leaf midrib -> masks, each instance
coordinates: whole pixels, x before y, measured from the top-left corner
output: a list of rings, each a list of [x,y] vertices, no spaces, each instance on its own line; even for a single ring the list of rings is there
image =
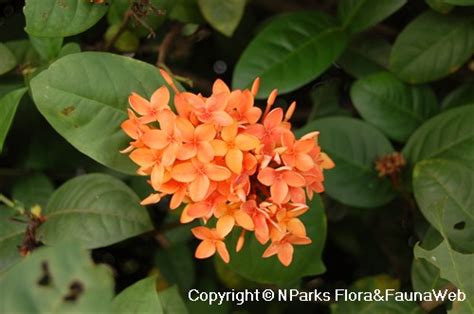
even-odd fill
[[[458,25],[449,32],[440,38],[440,40],[436,41],[432,44],[430,45],[426,48],[422,50],[423,51],[414,58],[410,58],[409,62],[402,66],[400,71],[398,72],[401,72],[411,67],[413,63],[417,62],[418,59],[426,54],[426,53],[431,52],[432,48],[433,48],[444,42],[445,39],[449,37],[454,33],[458,32],[461,28],[462,31],[463,26],[472,22],[469,19]],[[392,66],[397,62],[393,61]]]
[[[337,32],[341,28],[338,26],[333,26],[333,27],[323,30],[313,37],[309,37],[310,39],[300,45],[295,49],[291,51],[287,54],[281,59],[274,63],[269,67],[265,69],[261,72],[260,76],[262,76],[267,73],[272,71],[276,68],[287,62],[287,60],[291,58],[301,50],[305,49],[306,47],[314,42],[318,41],[320,38],[325,36],[333,32]],[[250,83],[247,83],[248,88]],[[266,42],[265,45],[267,44]]]
[[[65,208],[63,209],[57,210],[51,213],[46,215],[47,219],[56,216],[72,214],[91,214],[109,216],[115,217],[124,220],[132,222],[137,222],[141,223],[145,225],[141,220],[135,219],[130,219],[130,217],[125,216],[114,213],[104,212],[106,211],[92,209],[74,208]]]

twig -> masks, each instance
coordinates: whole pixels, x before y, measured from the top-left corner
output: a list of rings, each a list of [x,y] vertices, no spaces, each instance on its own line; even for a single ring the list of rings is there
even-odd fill
[[[162,41],[162,42],[158,48],[158,56],[156,64],[157,67],[161,67],[166,64],[166,58],[169,50],[176,36],[178,35],[182,28],[182,24],[178,23],[177,23],[172,26],[170,30],[165,36]]]
[[[130,21],[131,16],[133,15],[133,11],[131,10],[132,6],[131,4],[124,14],[124,17],[120,26],[118,30],[110,40],[105,43],[104,49],[105,51],[109,51],[110,49],[122,34],[126,29],[127,28]]]

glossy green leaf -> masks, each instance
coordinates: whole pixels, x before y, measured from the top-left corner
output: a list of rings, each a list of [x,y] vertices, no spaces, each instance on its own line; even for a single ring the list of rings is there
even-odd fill
[[[383,302],[371,301],[346,301],[342,300],[331,305],[331,314],[377,314],[381,313],[388,314],[404,314],[408,313],[415,314],[420,314],[424,313],[416,302],[401,301],[397,301],[391,299]],[[387,289],[399,290],[400,285],[399,281],[387,275],[376,275],[378,276],[365,277],[356,281],[348,290],[352,292],[364,292],[373,291],[377,289],[380,289],[382,296]]]
[[[454,284],[459,289],[466,294],[466,300],[457,305],[463,308],[458,313],[474,313],[474,282],[472,279],[472,265],[474,265],[474,254],[462,254],[452,249],[448,242],[444,240],[435,248],[431,250],[426,250],[419,246],[420,245],[415,246],[414,252],[415,258],[422,258],[437,267],[440,271],[441,278],[448,280]]]
[[[362,31],[377,24],[401,8],[406,2],[406,0],[392,0],[388,1],[372,0],[340,0],[338,3],[338,16],[344,27],[351,33],[361,32]]]
[[[151,230],[153,227],[146,209],[139,204],[140,200],[132,190],[122,182],[108,175],[102,174],[88,174],[69,180],[52,195],[44,211],[47,221],[40,227],[38,235],[45,244],[54,245],[66,241],[77,241],[83,248],[96,248],[106,246]]]
[[[9,270],[0,280],[0,302],[3,313],[105,313],[109,312],[114,286],[112,273],[108,267],[101,265],[94,265],[88,252],[80,249],[77,245],[70,244],[54,248],[48,247],[39,248],[29,256]]]
[[[411,280],[414,291],[423,292],[429,292],[434,289],[439,290],[446,286],[449,282],[441,278],[440,275],[439,269],[437,268],[427,261],[423,259],[414,259],[412,264],[411,273]],[[440,244],[443,239],[437,231],[432,227],[430,227],[423,238],[420,247],[426,250],[431,250]]]
[[[453,6],[452,5],[447,3],[443,0],[425,0],[426,3],[434,10],[440,13],[444,14],[448,14],[453,8]]]
[[[332,80],[324,81],[313,89],[310,94],[312,104],[312,108],[309,116],[307,121],[311,121],[317,118],[328,116],[335,116],[350,115],[350,112],[346,109],[342,108],[341,101],[342,81],[337,79]]]
[[[370,208],[381,206],[387,203],[395,197],[395,193],[388,179],[379,177],[375,169],[375,161],[381,157],[394,151],[393,147],[385,136],[379,131],[367,123],[354,118],[344,117],[331,117],[314,121],[298,131],[299,136],[312,131],[321,131],[319,141],[322,150],[330,156],[336,164],[335,168],[325,171],[324,175],[325,179],[324,184],[326,193],[333,198],[344,204],[357,207]]]
[[[116,296],[113,302],[112,311],[115,313],[151,313],[156,314],[167,313],[186,314],[187,310],[185,305],[179,294],[178,290],[174,286],[163,291],[157,292],[156,287],[156,277],[149,277],[139,281],[126,289]]]
[[[404,80],[410,83],[419,83],[426,82],[438,79],[456,71],[474,52],[474,15],[469,16],[453,15],[444,15],[431,11],[427,11],[419,16],[407,25],[399,35],[394,44],[390,60],[390,66],[391,70]]]
[[[0,154],[1,152],[7,135],[19,104],[23,96],[28,89],[24,87],[22,88],[16,89],[10,92],[4,96],[0,99]]]
[[[234,70],[232,84],[234,88],[249,88],[256,77],[260,77],[261,81],[260,90],[257,97],[262,98],[267,97],[274,88],[278,89],[281,94],[292,91],[315,79],[330,66],[340,56],[346,45],[346,36],[331,17],[320,12],[298,12],[279,16],[271,20],[266,26],[251,42],[242,54]]]
[[[217,0],[198,0],[197,2],[204,17],[214,28],[223,34],[230,37],[238,26],[243,15],[246,2],[246,0],[229,0],[225,1]]]
[[[474,130],[472,122],[474,121],[474,105],[470,105],[446,111],[432,118],[421,126],[410,138],[403,150],[403,154],[408,161],[413,165],[418,161],[433,158],[439,158],[465,161],[465,165],[473,164],[474,158]],[[474,165],[470,168],[474,169]]]
[[[338,64],[342,67],[344,71],[357,78],[361,78],[368,75],[386,70],[388,67],[389,56],[391,51],[391,46],[389,42],[384,39],[373,37],[375,38],[368,37],[365,35],[353,41],[338,60]]]
[[[12,188],[12,196],[14,200],[20,201],[27,209],[35,205],[39,205],[43,208],[45,207],[48,200],[54,191],[54,186],[49,177],[41,173],[37,173],[29,176],[22,177],[16,181]]]
[[[437,159],[432,160],[427,160],[417,163],[413,173],[413,183],[415,196],[421,210],[426,219],[456,247],[469,252],[474,252],[474,195],[472,192],[474,189],[474,169],[470,169],[461,163],[449,160]],[[444,208],[442,217],[438,213],[437,204],[441,204]]]
[[[40,1],[32,0],[27,0],[24,8],[24,12],[26,20],[26,26],[25,30],[31,35],[49,37],[66,37],[81,33],[96,24],[107,11],[108,7],[105,3],[100,4],[82,0],[44,0]]]
[[[3,43],[0,43],[0,75],[1,75],[10,71],[15,68],[16,64],[17,66],[17,61],[14,55],[10,49]]]
[[[81,52],[81,49],[80,45],[74,42],[70,42],[70,43],[65,44],[60,50],[58,54],[58,58],[61,58],[67,55]]]
[[[22,242],[24,233],[26,228],[26,224],[12,220],[15,214],[14,210],[3,205],[0,205],[0,275],[22,258],[18,249]]]
[[[37,52],[39,54],[40,58],[47,61],[55,59],[58,55],[61,49],[63,42],[63,37],[44,37],[30,36],[30,41],[33,47]]]
[[[450,92],[443,100],[441,105],[443,110],[445,110],[465,105],[474,104],[474,80],[465,83],[459,86]]]
[[[101,163],[116,170],[131,174],[135,172],[136,166],[129,160],[128,156],[118,152],[127,147],[131,139],[120,129],[120,125],[127,117],[128,97],[132,91],[149,98],[156,89],[165,84],[156,67],[130,58],[106,53],[85,52],[69,55],[54,62],[47,70],[32,80],[31,85],[34,100],[39,110],[53,127],[60,134],[81,152]],[[70,73],[76,74],[71,77]]]
[[[283,266],[278,260],[276,256],[268,258],[262,258],[262,255],[268,244],[264,246],[257,241],[253,233],[247,233],[244,246],[240,252],[236,253],[235,248],[237,240],[240,234],[240,230],[236,230],[228,236],[229,240],[226,242],[231,258],[228,267],[249,280],[262,283],[286,284],[299,279],[304,276],[321,274],[326,270],[322,260],[322,253],[325,242],[327,224],[323,205],[319,196],[315,195],[309,205],[309,210],[300,218],[306,227],[308,237],[312,239],[312,243],[308,245],[295,246],[294,251],[293,260],[289,267]]]
[[[426,86],[408,86],[402,82],[389,72],[380,72],[363,78],[355,82],[352,87],[350,92],[352,101],[361,116],[367,121],[381,130],[390,138],[401,142],[406,141],[411,134],[426,120],[438,111],[438,106],[436,97],[432,90]]]
[[[37,53],[34,48],[33,48],[29,39],[19,39],[21,40],[16,40],[5,42],[5,44],[10,50],[13,54],[17,62],[20,66],[26,64],[35,64],[39,61],[39,57]]]
[[[187,245],[182,244],[180,245],[174,245],[168,248],[164,248],[156,251],[154,261],[160,273],[169,284],[176,285],[184,292],[186,292],[194,286],[195,278],[195,269],[193,253]]]

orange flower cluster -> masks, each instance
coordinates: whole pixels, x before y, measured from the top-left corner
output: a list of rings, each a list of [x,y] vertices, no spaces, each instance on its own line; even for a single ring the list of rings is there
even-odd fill
[[[323,170],[335,166],[330,158],[321,151],[317,143],[318,132],[312,132],[297,140],[291,130],[289,120],[295,108],[294,101],[286,113],[280,108],[271,109],[277,94],[275,89],[270,95],[264,112],[253,104],[260,80],[256,79],[251,89],[231,91],[223,81],[217,80],[209,97],[179,91],[167,73],[161,72],[167,83],[176,92],[173,101],[176,114],[170,106],[170,93],[166,86],[159,87],[148,100],[134,93],[129,98],[129,119],[122,123],[122,128],[133,140],[124,152],[130,152],[130,158],[139,166],[137,174],[150,176],[150,183],[155,192],[142,201],[143,205],[155,203],[167,195],[171,195],[170,209],[174,209],[186,203],[180,221],[185,224],[199,218],[206,224],[212,217],[216,219],[215,228],[200,226],[192,229],[193,234],[202,241],[196,250],[195,257],[206,258],[217,252],[226,264],[230,259],[224,238],[236,227],[242,228],[236,249],[240,251],[244,245],[245,233],[253,231],[257,240],[263,245],[270,243],[262,257],[277,255],[282,264],[287,266],[292,262],[293,246],[312,243],[299,217],[307,211],[306,193],[310,199],[314,192],[319,193],[323,191]]]

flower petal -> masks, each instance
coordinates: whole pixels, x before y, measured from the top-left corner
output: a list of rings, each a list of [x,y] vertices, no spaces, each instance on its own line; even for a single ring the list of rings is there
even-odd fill
[[[176,127],[179,131],[185,142],[190,142],[194,140],[194,137],[195,129],[193,125],[189,120],[182,117],[178,117],[175,121]]]
[[[232,124],[233,123],[233,119],[232,118],[229,114],[224,111],[214,111],[213,113],[212,111],[212,116],[215,123],[220,126],[228,126]]]
[[[228,151],[225,157],[225,159],[227,167],[235,173],[240,174],[242,170],[243,158],[243,154],[239,149],[233,148]]]
[[[187,206],[187,214],[189,217],[196,218],[207,217],[211,210],[211,208],[207,202],[199,202],[197,203],[193,203]]]
[[[200,174],[197,177],[194,181],[189,184],[189,195],[194,202],[198,202],[204,199],[209,189],[210,182],[208,177],[205,175]]]
[[[163,130],[153,129],[155,130],[150,130],[145,133],[141,138],[142,142],[147,146],[154,149],[162,149],[168,145],[169,143],[169,139],[168,134],[162,131]]]
[[[290,186],[295,187],[301,187],[305,185],[305,180],[303,176],[293,171],[283,171],[282,176],[283,180]]]
[[[130,105],[138,114],[143,115],[147,115],[149,112],[151,108],[150,102],[139,95],[133,92],[132,93],[128,99]]]
[[[202,240],[208,239],[212,239],[213,235],[212,236],[212,232],[209,228],[202,226],[197,226],[199,227],[192,228],[191,231],[196,238]]]
[[[284,266],[288,266],[291,264],[293,256],[293,252],[294,250],[292,245],[288,243],[283,243],[282,245],[281,243],[278,249],[278,258],[280,261]]]
[[[312,159],[309,155],[301,153],[297,153],[295,157],[295,166],[298,170],[303,171],[307,171],[313,168],[314,167],[314,163]]]
[[[156,161],[155,153],[151,149],[145,148],[140,148],[135,150],[129,155],[130,159],[138,165],[142,167],[148,167],[153,165]]]
[[[319,165],[324,169],[332,169],[335,165],[331,158],[326,154],[322,152],[320,154],[320,158],[324,161]]]
[[[204,141],[208,142],[214,139],[216,135],[216,131],[213,125],[209,124],[202,124],[196,127],[194,136],[197,141]]]
[[[168,107],[168,105],[170,98],[170,94],[168,88],[165,86],[161,86],[160,88],[155,91],[152,95],[150,100],[151,106],[157,110],[161,110]]]
[[[224,242],[220,241],[216,242],[217,251],[219,255],[225,263],[229,263],[230,259],[230,257]]]
[[[183,201],[186,194],[186,190],[183,188],[181,188],[177,190],[173,195],[170,202],[170,209],[175,209],[179,207]]]
[[[275,172],[274,168],[266,167],[259,172],[257,177],[259,181],[263,184],[267,186],[269,186],[273,185],[276,179]]]
[[[238,225],[247,230],[251,230],[250,231],[254,230],[254,224],[252,218],[246,213],[242,210],[238,210],[234,212],[234,218]]]
[[[194,166],[191,162],[184,162],[173,167],[171,171],[171,177],[177,181],[187,183],[191,182],[195,180],[198,174]]]
[[[235,222],[234,218],[230,215],[225,215],[221,217],[220,217],[217,222],[216,227],[217,232],[220,237],[223,238],[229,234],[232,230],[235,224]]]
[[[232,124],[224,127],[223,127],[221,131],[221,138],[226,142],[233,142],[237,134],[238,130],[238,125],[235,123]]]
[[[227,145],[224,141],[217,139],[215,139],[210,142],[213,148],[215,157],[216,156],[224,156],[227,152]]]
[[[262,256],[263,258],[267,258],[272,256],[278,253],[278,245],[275,243],[271,243],[264,252]]]
[[[216,165],[211,163],[212,164],[206,164],[204,167],[204,172],[209,178],[210,179],[214,181],[223,181],[227,179],[231,176],[231,172],[226,168],[225,167]]]
[[[161,198],[159,194],[155,193],[153,193],[151,194],[140,202],[141,205],[147,205],[154,204],[159,202]]]
[[[276,108],[272,110],[271,110],[265,118],[263,124],[265,128],[270,129],[274,128],[279,125],[282,121],[283,117],[283,110],[280,108]]]
[[[230,89],[229,88],[221,79],[217,79],[214,83],[212,88],[212,92],[213,94],[226,93],[230,93]]]
[[[274,184],[270,186],[270,191],[272,198],[272,199],[276,204],[280,204],[284,201],[287,196],[288,192],[288,185],[283,180],[279,179],[275,180]]]
[[[212,146],[209,142],[199,142],[197,145],[197,156],[198,160],[204,163],[208,163],[213,160],[214,156],[214,150]]]
[[[292,218],[294,219],[290,219],[287,224],[287,229],[293,234],[299,237],[305,237],[306,235],[306,230],[304,225],[301,221],[301,220],[297,218]]]
[[[213,242],[209,240],[203,240],[198,246],[196,249],[195,253],[195,257],[199,259],[204,259],[209,257],[215,254],[216,250],[216,246],[215,246],[214,242]]]
[[[151,184],[154,190],[159,190],[161,184],[162,184],[164,176],[164,168],[162,165],[158,164],[156,164],[153,168],[150,176]]]
[[[239,149],[243,151],[247,151],[255,149],[260,145],[260,141],[255,136],[248,134],[240,134],[236,136],[235,140],[235,144]]]

